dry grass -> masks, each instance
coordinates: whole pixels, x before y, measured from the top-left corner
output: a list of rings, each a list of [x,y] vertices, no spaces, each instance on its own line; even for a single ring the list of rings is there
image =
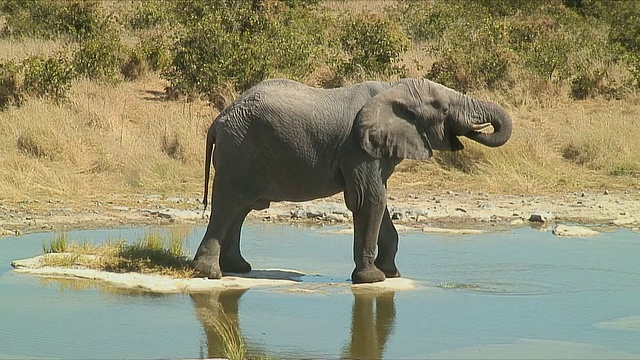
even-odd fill
[[[18,39],[8,38],[0,39],[0,61],[20,61],[31,56],[40,56],[47,57],[62,51],[66,51],[65,42],[61,40],[48,40],[32,38]]]
[[[85,80],[79,81],[72,87],[68,102],[60,105],[37,99],[30,99],[24,106],[0,112],[0,186],[2,197],[18,199],[28,196],[40,196],[55,194],[76,197],[90,193],[155,192],[175,194],[193,191],[195,184],[201,185],[201,165],[204,154],[204,141],[206,130],[217,112],[201,102],[188,103],[164,100],[163,91],[167,84],[154,75],[135,82],[125,82],[116,86],[102,85]]]
[[[66,102],[58,104],[31,98],[23,106],[0,111],[0,199],[21,200],[63,196],[69,200],[103,196],[108,194],[153,193],[181,196],[201,195],[205,133],[218,110],[202,101],[167,100],[164,94],[167,83],[155,73],[140,79],[115,85],[106,85],[80,79],[74,83]],[[567,97],[568,90],[550,82],[529,80],[522,76],[523,82],[508,92],[476,92],[475,96],[496,101],[506,106],[514,119],[513,138],[502,148],[489,149],[465,140],[466,150],[458,154],[438,154],[433,161],[421,163],[405,161],[390,181],[394,189],[470,189],[493,193],[529,193],[569,191],[579,189],[636,188],[640,171],[640,131],[636,124],[640,111],[640,96],[632,97],[622,101],[611,101],[600,98],[573,102]],[[59,50],[62,45],[56,42],[25,39],[18,42],[7,40],[0,41],[0,54],[6,58],[17,58],[36,53],[48,54]],[[402,61],[413,77],[423,76],[433,60],[417,47],[404,54]],[[337,10],[356,7],[374,11],[394,3],[390,1],[327,1],[327,5]],[[228,91],[220,94],[218,103],[227,104],[238,94]]]

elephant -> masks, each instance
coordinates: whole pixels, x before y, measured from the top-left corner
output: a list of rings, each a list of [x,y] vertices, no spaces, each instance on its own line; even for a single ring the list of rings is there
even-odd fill
[[[249,211],[267,209],[271,202],[286,201],[299,202],[331,196],[342,192],[346,206],[352,212],[354,229],[353,258],[356,266],[350,277],[353,284],[378,282],[401,275],[394,260],[398,249],[398,234],[392,222],[387,206],[387,181],[402,159],[428,160],[434,151],[458,151],[464,148],[459,135],[489,147],[497,147],[507,143],[512,131],[512,119],[503,107],[493,102],[476,99],[424,78],[406,78],[391,82],[368,81],[340,88],[327,89],[315,88],[289,79],[274,79],[264,80],[243,93],[217,116],[207,132],[203,202],[206,210],[211,166],[215,167],[210,218],[204,235],[191,264],[199,275],[218,280],[224,272],[243,273],[251,271],[251,266],[243,257],[240,250],[241,227]],[[493,126],[493,132],[481,130]]]
[[[386,291],[357,289],[352,289],[354,300],[352,308],[351,325],[351,336],[349,344],[344,349],[342,358],[347,359],[382,359],[388,341],[395,325],[396,311],[394,297],[396,292],[389,290]]]

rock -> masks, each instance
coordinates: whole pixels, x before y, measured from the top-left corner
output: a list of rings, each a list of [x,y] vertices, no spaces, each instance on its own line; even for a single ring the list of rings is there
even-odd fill
[[[3,228],[0,228],[0,236],[12,235],[16,235],[15,234],[13,231],[7,230]]]
[[[296,270],[282,269],[255,269],[245,274],[226,274],[220,279],[215,280],[204,278],[172,278],[168,276],[160,275],[133,273],[115,273],[90,269],[79,266],[71,268],[47,267],[42,267],[42,257],[53,255],[48,254],[29,259],[15,260],[11,264],[16,272],[51,278],[72,278],[106,282],[111,285],[120,288],[128,288],[160,293],[184,293],[210,291],[229,288],[240,289],[247,289],[257,287],[267,287],[284,291],[297,291],[301,292],[318,291],[324,288],[334,289],[338,287],[358,291],[368,291],[411,290],[417,288],[418,284],[413,280],[405,278],[395,278],[372,284],[360,284],[354,285],[347,281],[337,283],[335,282],[319,283],[315,281],[308,281],[309,275]],[[62,256],[68,256],[68,254],[53,254]]]
[[[553,214],[549,212],[543,211],[537,211],[533,213],[529,216],[529,221],[534,222],[540,222],[542,223],[550,221],[553,219]]]
[[[301,209],[297,209],[295,210],[291,210],[290,212],[291,218],[295,219],[299,219],[303,218],[306,214],[305,210]]]
[[[481,204],[479,207],[485,210],[492,210],[496,208],[494,204],[489,202],[487,203]]]
[[[130,208],[125,206],[112,206],[112,209],[117,211],[121,211],[125,212],[130,210]]]
[[[610,223],[616,226],[625,226],[634,224],[638,222],[638,220],[633,218],[621,218],[610,221],[612,222]]]
[[[170,197],[166,199],[166,201],[176,203],[181,203],[185,200],[179,197]]]
[[[606,188],[604,191],[604,195],[609,195],[609,192]]]
[[[308,218],[315,219],[319,219],[323,218],[326,214],[323,210],[315,208],[316,209],[310,209],[306,211],[306,217]]]
[[[394,220],[402,220],[404,217],[404,212],[400,210],[392,210],[391,213],[391,219]]]
[[[333,222],[344,222],[348,220],[348,219],[343,216],[344,215],[331,213],[325,215],[324,219]]]
[[[571,237],[575,237],[594,236],[600,234],[599,232],[590,229],[583,226],[572,226],[559,224],[553,231],[553,235],[560,236]]]
[[[158,215],[157,216],[168,219],[173,220],[197,220],[203,217],[201,213],[190,210],[183,210],[168,208],[154,212]]]

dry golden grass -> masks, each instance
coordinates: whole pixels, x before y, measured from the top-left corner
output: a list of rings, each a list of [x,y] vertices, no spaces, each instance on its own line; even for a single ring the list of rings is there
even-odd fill
[[[202,189],[205,132],[219,110],[201,101],[167,100],[163,92],[168,83],[153,73],[135,81],[111,86],[81,79],[74,83],[66,102],[55,104],[38,99],[29,99],[23,106],[0,111],[0,199],[20,200],[53,196],[74,199],[96,198],[108,194],[157,193],[168,195],[200,196]],[[506,105],[514,120],[513,137],[504,147],[489,149],[465,140],[466,150],[455,154],[438,153],[432,161],[420,163],[407,161],[400,165],[390,184],[394,189],[465,189],[497,193],[531,193],[568,191],[580,189],[621,188],[636,187],[640,173],[640,133],[636,123],[640,112],[640,97],[636,96],[617,102],[599,98],[582,101],[570,101],[567,89],[551,82],[513,74],[520,81],[517,86],[506,92],[479,91],[472,95]],[[3,59],[19,59],[32,54],[51,54],[61,49],[62,43],[25,39],[18,42],[10,40],[0,40],[0,53]],[[417,46],[400,59],[411,77],[423,77],[433,59]],[[324,3],[333,9],[378,11],[396,1],[336,1]],[[237,94],[230,87],[214,101],[219,105],[228,105]],[[624,75],[611,68],[611,79]]]
[[[42,56],[47,57],[55,54],[61,51],[66,51],[65,42],[61,40],[48,40],[32,38],[18,39],[8,38],[0,39],[0,61],[12,60],[13,61],[20,61],[31,56]]]
[[[163,100],[162,92],[166,83],[153,75],[139,81],[122,83],[116,86],[101,85],[85,80],[74,84],[68,103],[59,105],[36,99],[29,100],[24,106],[0,112],[0,190],[3,198],[16,200],[54,196],[79,199],[107,194],[154,193],[196,196],[201,193],[205,133],[217,111],[200,102],[190,103]],[[572,102],[565,100],[544,104],[530,103],[507,106],[514,119],[513,138],[502,148],[489,149],[467,140],[465,151],[456,154],[438,153],[434,160],[422,163],[404,162],[390,181],[394,189],[465,189],[496,193],[544,193],[595,188],[636,188],[640,169],[640,131],[635,123],[640,111],[640,101],[637,97],[621,101],[598,99]],[[503,101],[499,93],[481,93],[479,97]]]
[[[204,156],[204,139],[207,129],[217,112],[201,102],[188,103],[164,100],[162,93],[166,84],[155,75],[136,82],[125,82],[116,86],[102,85],[85,80],[77,82],[72,88],[68,102],[60,105],[37,99],[30,99],[24,106],[0,112],[0,162],[0,192],[3,197],[17,199],[34,196],[59,195],[78,197],[88,194],[139,192],[181,193],[194,190],[196,183],[200,188],[201,166]]]

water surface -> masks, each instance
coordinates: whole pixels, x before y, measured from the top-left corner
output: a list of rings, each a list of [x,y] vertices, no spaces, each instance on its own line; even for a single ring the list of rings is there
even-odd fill
[[[558,238],[547,232],[527,228],[483,235],[454,236],[417,233],[402,233],[397,263],[404,277],[416,280],[419,286],[416,290],[376,293],[354,290],[347,286],[330,287],[321,285],[333,282],[346,283],[352,270],[352,235],[336,233],[334,228],[312,229],[270,224],[245,226],[243,237],[243,253],[256,269],[278,268],[295,269],[311,275],[304,278],[307,289],[316,283],[321,292],[284,291],[280,288],[259,288],[190,295],[154,295],[114,289],[81,281],[48,280],[11,272],[10,261],[41,254],[43,241],[49,241],[55,234],[45,233],[0,238],[0,358],[193,358],[219,355],[219,339],[208,322],[222,313],[238,325],[251,353],[256,356],[322,358],[354,357],[363,358],[640,358],[640,235],[622,230],[586,239]],[[69,237],[98,243],[106,239],[122,237],[132,240],[150,230],[146,228],[68,232]],[[191,230],[187,243],[193,254],[205,228]]]

